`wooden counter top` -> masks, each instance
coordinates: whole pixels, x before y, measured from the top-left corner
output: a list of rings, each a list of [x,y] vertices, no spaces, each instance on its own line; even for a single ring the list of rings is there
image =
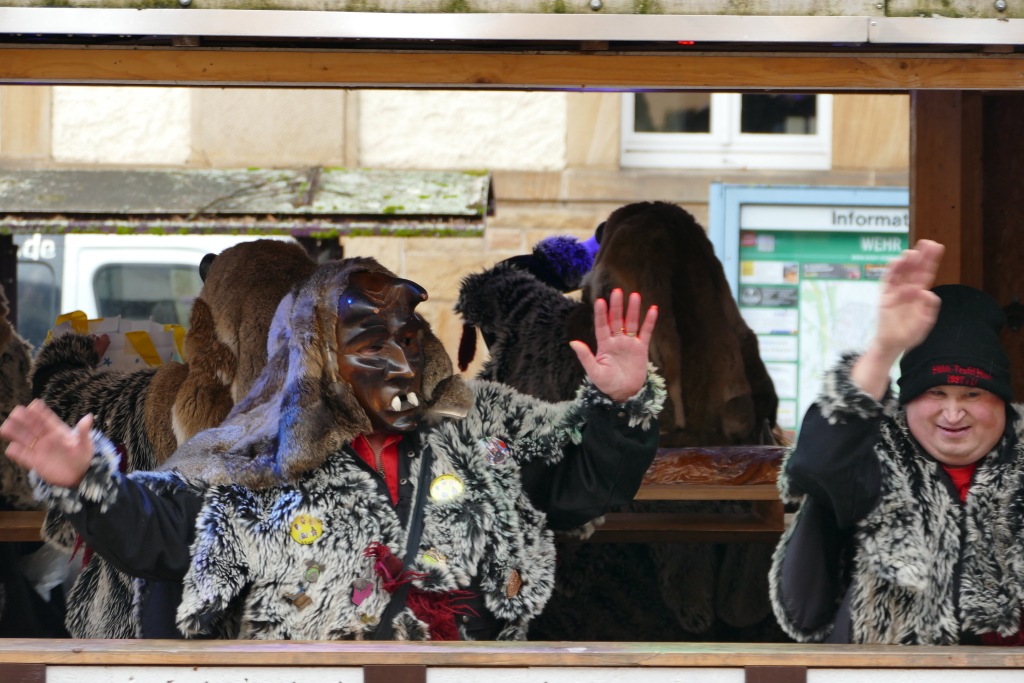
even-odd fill
[[[253,641],[69,640],[0,639],[0,663],[33,663],[56,665],[327,666],[348,666],[418,664],[436,667],[581,667],[735,667],[775,665],[842,668],[1024,668],[1024,648],[881,646],[777,644],[649,643],[408,643]]]

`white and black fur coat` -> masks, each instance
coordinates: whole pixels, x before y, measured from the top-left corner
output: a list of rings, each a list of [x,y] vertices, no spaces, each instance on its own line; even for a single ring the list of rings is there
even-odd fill
[[[1014,635],[1020,628],[1024,592],[1024,406],[1008,406],[1008,426],[1002,441],[979,462],[965,503],[961,504],[944,469],[919,446],[908,430],[905,411],[890,393],[880,403],[861,391],[849,376],[857,357],[848,355],[827,375],[824,389],[805,421],[800,441],[789,455],[778,484],[784,499],[801,502],[800,510],[776,550],[770,579],[773,608],[780,623],[790,636],[801,642],[821,641],[845,624],[835,623],[837,611],[849,620],[849,641],[859,643],[946,645],[960,643],[963,633]],[[807,473],[793,467],[799,449],[825,459],[829,447],[861,459],[860,471],[878,466],[877,502],[850,526],[847,546],[830,562],[808,550],[845,531],[836,527],[837,504],[822,503],[823,494],[809,495]],[[855,495],[860,473],[851,471],[843,495]],[[831,432],[841,443],[827,445],[821,436]],[[814,444],[805,441],[809,423],[816,436]],[[812,613],[832,616],[814,620],[800,617]],[[829,585],[833,590],[815,591],[814,586]]]
[[[128,478],[161,496],[180,490],[203,496],[176,623],[186,636],[213,633],[260,639],[356,639],[374,631],[388,600],[364,551],[373,541],[387,545],[396,556],[404,553],[405,533],[394,508],[345,446],[357,435],[371,429],[349,386],[338,378],[334,350],[338,292],[344,291],[349,273],[364,269],[388,273],[368,258],[324,265],[301,289],[281,302],[270,336],[268,365],[247,398],[237,405],[222,426],[199,434],[180,448],[160,473],[135,473]],[[428,502],[416,570],[427,574],[414,583],[424,591],[446,592],[476,585],[488,610],[507,624],[499,639],[519,639],[550,596],[554,580],[554,544],[544,516],[523,492],[519,469],[528,462],[558,462],[565,447],[581,440],[588,410],[605,409],[633,427],[653,431],[665,396],[662,380],[650,369],[645,387],[623,404],[616,404],[587,382],[574,400],[551,405],[490,382],[464,383],[453,371],[439,340],[424,331],[423,420],[415,438],[432,449],[434,462],[428,481],[452,473],[465,485],[462,495]],[[97,437],[97,453],[83,483],[75,491],[39,484],[37,494],[66,514],[115,505],[123,490],[109,442]],[[424,639],[430,634],[407,607],[393,622],[396,639]],[[299,514],[319,519],[323,532],[315,544],[299,544],[289,532]],[[494,436],[509,444],[509,460],[503,464],[490,464],[481,441]],[[353,583],[360,578],[375,583],[375,590],[358,606],[352,599]],[[301,610],[284,597],[304,587],[313,603]],[[309,585],[302,581],[308,560],[321,566],[320,580]],[[446,558],[440,563],[424,563],[422,554],[433,549]],[[523,579],[518,593],[506,589],[513,570]],[[409,480],[416,481],[420,457],[413,458]]]

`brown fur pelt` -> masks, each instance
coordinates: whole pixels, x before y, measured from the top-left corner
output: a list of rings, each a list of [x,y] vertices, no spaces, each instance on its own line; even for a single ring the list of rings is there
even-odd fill
[[[225,419],[236,402],[246,395],[267,361],[266,345],[271,322],[278,304],[288,291],[314,272],[316,265],[298,244],[271,240],[259,240],[240,244],[226,250],[214,260],[200,294],[192,305],[189,328],[184,344],[187,369],[169,365],[156,373],[147,395],[146,426],[158,462],[163,462],[177,447],[199,432],[218,425]]]
[[[355,258],[323,264],[298,290],[282,299],[271,325],[267,350],[270,359],[245,399],[238,403],[220,427],[201,432],[183,445],[160,469],[174,470],[188,478],[216,485],[231,483],[257,489],[279,485],[320,466],[327,457],[360,434],[372,432],[370,420],[357,401],[351,386],[339,377],[337,355],[338,300],[353,272],[370,272],[396,276],[371,258]],[[466,415],[473,397],[459,375],[453,375],[451,360],[440,342],[426,325],[420,333],[424,357],[421,416],[426,421],[437,415]]]
[[[31,345],[20,337],[14,330],[7,318],[9,313],[8,302],[2,285],[0,285],[0,422],[4,421],[16,405],[26,405],[31,399],[31,386],[28,379],[31,366]],[[38,509],[38,504],[33,500],[31,487],[28,482],[27,471],[5,457],[6,443],[0,439],[0,495],[6,500],[7,504],[21,510]]]
[[[592,305],[597,298],[607,298],[614,288],[641,293],[645,307],[658,305],[659,317],[650,348],[651,358],[666,379],[669,399],[660,418],[661,447],[709,446],[772,443],[778,401],[772,381],[759,355],[757,337],[743,320],[706,232],[689,213],[672,203],[646,202],[624,206],[611,214],[604,229],[601,247],[583,290],[583,304],[571,315],[568,324],[570,338],[582,338],[593,344]]]

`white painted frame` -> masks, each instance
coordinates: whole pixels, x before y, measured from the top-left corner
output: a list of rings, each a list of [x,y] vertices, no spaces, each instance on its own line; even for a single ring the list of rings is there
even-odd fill
[[[812,135],[746,134],[740,132],[741,95],[737,93],[713,93],[711,97],[711,131],[707,133],[655,133],[634,131],[635,94],[627,93],[622,95],[621,167],[753,170],[829,170],[831,166],[832,140],[832,95],[817,94],[816,133]]]

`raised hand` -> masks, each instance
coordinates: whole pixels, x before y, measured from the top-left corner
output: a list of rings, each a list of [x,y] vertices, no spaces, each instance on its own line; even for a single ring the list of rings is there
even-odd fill
[[[65,424],[41,401],[37,399],[27,406],[17,406],[0,427],[0,437],[9,442],[6,454],[11,460],[27,469],[34,470],[40,478],[53,485],[74,488],[80,483],[92,459],[94,450],[90,432],[93,422],[93,415],[86,415],[73,429]]]
[[[851,378],[864,391],[878,400],[883,397],[890,384],[889,370],[902,352],[921,343],[934,326],[940,306],[940,298],[930,290],[944,251],[943,245],[930,240],[919,240],[914,249],[905,251],[899,258],[891,262],[883,281],[878,313],[878,325],[875,337],[852,369]]]
[[[881,349],[893,351],[898,354],[921,343],[935,324],[940,304],[939,297],[930,290],[933,285],[938,266],[944,251],[944,246],[930,240],[920,240],[913,249],[905,251],[899,258],[892,262],[882,280],[882,290],[879,304],[878,325],[875,342]]]
[[[596,300],[594,304],[594,317],[597,353],[592,353],[588,345],[581,341],[570,341],[571,345],[587,374],[596,387],[617,402],[622,402],[634,395],[641,389],[646,381],[649,345],[657,318],[657,307],[651,305],[640,327],[641,298],[639,293],[632,293],[629,298],[628,308],[623,319],[623,291],[615,288],[610,295],[610,304],[603,299]]]

